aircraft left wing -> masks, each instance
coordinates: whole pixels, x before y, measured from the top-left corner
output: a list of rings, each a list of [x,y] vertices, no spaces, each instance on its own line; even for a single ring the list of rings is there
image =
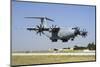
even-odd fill
[[[26,29],[31,31],[34,30],[35,31],[39,29],[33,28],[28,28]]]

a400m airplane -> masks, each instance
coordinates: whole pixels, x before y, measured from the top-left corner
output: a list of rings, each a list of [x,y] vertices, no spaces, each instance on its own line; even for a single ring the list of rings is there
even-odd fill
[[[62,40],[62,42],[68,42],[68,40],[72,40],[73,41],[75,37],[77,37],[79,35],[83,37],[86,37],[87,36],[87,32],[84,28],[82,32],[79,27],[68,28],[60,27],[56,26],[58,25],[52,25],[49,27],[47,27],[46,23],[47,25],[47,21],[52,21],[53,22],[55,21],[51,19],[46,17],[24,17],[27,18],[34,19],[32,18],[36,19],[40,19],[41,21],[39,25],[35,25],[37,26],[33,28],[27,28],[27,30],[32,31],[36,31],[37,34],[40,34],[41,37],[41,34],[46,35],[48,38],[49,36],[49,39],[53,42],[57,42],[58,40]],[[49,32],[49,34],[45,33],[48,32]]]

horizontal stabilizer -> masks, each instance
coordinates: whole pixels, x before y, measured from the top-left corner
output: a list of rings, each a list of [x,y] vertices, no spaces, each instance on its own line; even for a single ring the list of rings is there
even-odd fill
[[[54,20],[51,19],[46,17],[25,17],[23,18],[28,18],[33,19],[31,18],[38,19],[42,19],[40,20],[45,19],[51,21],[55,22],[54,21]]]

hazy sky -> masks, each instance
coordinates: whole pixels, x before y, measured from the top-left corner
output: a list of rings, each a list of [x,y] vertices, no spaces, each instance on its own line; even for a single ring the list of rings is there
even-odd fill
[[[23,2],[19,2],[13,1],[12,4],[12,50],[22,51],[25,50],[25,51],[28,50],[46,50],[50,48],[61,48],[72,47],[76,45],[85,46],[90,42],[95,42],[95,6],[87,6],[73,5],[65,4],[67,5],[61,4],[53,4],[39,3]],[[88,32],[88,36],[85,38],[80,37],[82,36],[76,37],[74,41],[69,41],[64,43],[63,44],[61,40],[58,40],[58,42],[51,42],[51,40],[45,36],[44,35],[40,37],[38,34],[37,36],[35,31],[31,32],[26,30],[27,27],[33,27],[37,24],[39,24],[39,20],[33,19],[27,19],[23,17],[29,17],[31,16],[45,16],[53,19],[54,20],[56,21],[54,22],[50,22],[50,24],[55,24],[62,27],[73,27],[78,26],[83,29],[84,27]]]

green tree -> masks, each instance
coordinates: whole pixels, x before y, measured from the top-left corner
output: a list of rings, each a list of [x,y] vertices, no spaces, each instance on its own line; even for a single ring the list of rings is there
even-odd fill
[[[89,43],[87,47],[89,50],[95,50],[96,49],[96,45],[93,43]]]

